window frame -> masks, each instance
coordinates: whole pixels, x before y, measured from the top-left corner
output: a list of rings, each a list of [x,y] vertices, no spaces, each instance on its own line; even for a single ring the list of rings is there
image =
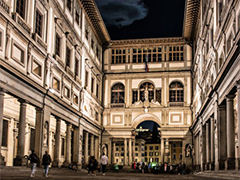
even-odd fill
[[[111,104],[125,104],[125,85],[123,83],[119,82],[120,83],[117,83],[113,85],[112,84],[111,91]],[[115,100],[114,98],[113,95],[114,97],[114,93],[116,97],[115,96]],[[113,89],[116,87],[118,89]],[[119,98],[122,97],[121,99]],[[118,86],[120,87],[117,87]]]

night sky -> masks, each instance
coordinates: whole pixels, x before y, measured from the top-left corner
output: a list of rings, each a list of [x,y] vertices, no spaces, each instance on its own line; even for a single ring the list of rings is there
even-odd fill
[[[144,38],[172,37],[178,37],[182,36],[183,23],[184,19],[184,14],[185,0],[95,0],[107,27],[107,28],[112,40]]]

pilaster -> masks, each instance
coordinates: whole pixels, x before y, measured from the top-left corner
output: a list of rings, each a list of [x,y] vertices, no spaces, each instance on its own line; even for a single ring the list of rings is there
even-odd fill
[[[61,120],[60,118],[56,118],[56,125],[55,140],[54,154],[54,158],[53,165],[55,167],[59,167],[60,163],[59,165],[60,161],[60,146],[61,130]]]
[[[4,90],[0,88],[0,166],[5,164],[4,162],[4,158],[1,153],[2,137],[3,122],[3,118],[4,102]]]

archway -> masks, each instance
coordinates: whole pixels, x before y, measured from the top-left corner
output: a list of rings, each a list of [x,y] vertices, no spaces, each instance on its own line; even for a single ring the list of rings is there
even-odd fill
[[[158,163],[162,161],[161,154],[161,139],[159,129],[160,128],[159,124],[154,121],[150,120],[146,120],[138,124],[135,130],[135,140],[136,144],[135,145],[135,155],[134,160],[137,162],[154,163]]]

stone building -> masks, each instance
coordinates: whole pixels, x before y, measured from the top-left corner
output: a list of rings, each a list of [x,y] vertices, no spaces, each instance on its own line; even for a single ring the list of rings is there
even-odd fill
[[[24,156],[29,154],[31,149],[35,149],[36,153],[41,157],[45,150],[48,150],[54,161],[53,166],[67,165],[71,163],[75,163],[81,165],[83,161],[87,161],[89,155],[94,155],[98,158],[100,153],[101,132],[102,126],[101,121],[101,117],[103,109],[102,104],[102,79],[103,75],[102,66],[103,61],[102,54],[104,43],[108,42],[110,38],[94,1],[88,0],[81,1],[79,0],[53,0],[49,1],[45,0],[0,0],[0,119],[1,159],[7,166],[18,165],[22,165],[26,163]]]
[[[240,167],[240,93],[240,7],[240,0],[224,0],[212,1],[206,0],[201,2],[200,10],[195,33],[193,49],[194,55],[192,68],[193,72],[193,122],[191,129],[193,133],[194,153],[194,165],[202,170],[206,170],[239,169]]]
[[[180,142],[182,149],[178,159],[183,157],[182,161],[186,163],[191,163],[191,157],[185,158],[185,146],[191,143],[191,134],[188,130],[192,123],[190,104],[191,106],[191,75],[192,49],[183,38],[163,38],[159,39],[150,39],[120,40],[112,41],[104,53],[104,101],[103,124],[105,130],[103,134],[103,142],[107,144],[108,150],[108,155],[112,163],[116,154],[116,144],[124,144],[122,157],[124,165],[130,165],[135,159],[135,141],[136,129],[139,124],[145,121],[153,121],[159,125],[159,132],[161,135],[161,148],[158,150],[162,158],[160,162],[171,162],[171,158],[169,149],[175,144]]]
[[[94,0],[0,0],[0,162],[8,166],[26,164],[26,157],[33,148],[40,157],[47,149],[54,160],[53,166],[67,165],[74,163],[80,166],[87,162],[89,156],[93,155],[98,159],[102,151],[108,154],[110,163],[120,163],[124,165],[130,165],[134,160],[141,161],[154,158],[162,162],[176,163],[181,162],[191,165],[193,159],[193,164],[196,168],[217,170],[239,168],[240,151],[240,98],[240,48],[240,0],[186,0],[185,12],[182,37],[122,40],[111,40]],[[154,156],[145,155],[152,152],[149,144],[145,144],[145,140],[137,138],[137,128],[139,124],[146,121],[151,121],[158,124],[159,144],[154,144],[154,149],[160,152]]]

